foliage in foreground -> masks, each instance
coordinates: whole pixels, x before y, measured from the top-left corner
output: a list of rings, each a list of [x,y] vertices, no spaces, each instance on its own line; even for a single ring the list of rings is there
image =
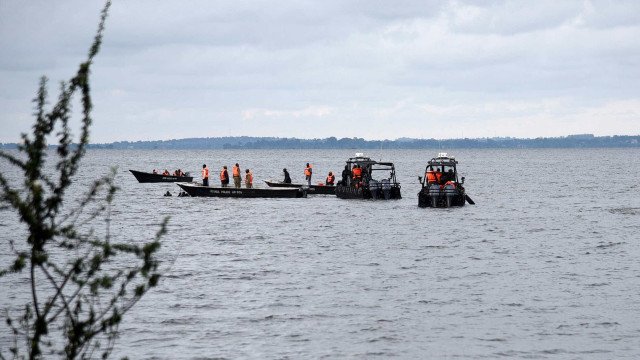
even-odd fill
[[[91,65],[100,47],[110,1],[107,2],[102,12],[98,29],[86,61],[80,64],[78,71],[68,82],[61,83],[59,99],[51,108],[47,109],[47,79],[42,77],[35,101],[35,122],[31,136],[23,134],[18,156],[0,151],[0,156],[22,175],[22,186],[16,187],[0,172],[0,212],[14,211],[27,229],[26,239],[9,238],[6,233],[2,245],[8,262],[0,265],[0,276],[5,284],[13,277],[11,284],[23,284],[26,302],[22,304],[10,304],[4,311],[5,320],[9,337],[11,344],[0,349],[0,358],[42,358],[48,355],[70,358],[108,357],[118,334],[118,327],[124,316],[149,289],[157,285],[159,278],[157,252],[160,246],[160,238],[165,233],[167,220],[163,221],[154,239],[142,245],[113,242],[109,230],[111,204],[117,189],[114,183],[115,171],[95,181],[77,203],[68,208],[68,191],[76,175],[88,144],[92,105],[90,94],[89,77]],[[70,129],[71,105],[75,95],[79,95],[82,108],[80,137],[77,144],[72,143],[73,136]],[[47,153],[47,139],[57,138],[56,154]],[[46,167],[48,154],[55,162],[55,171],[49,174]],[[93,221],[104,220],[104,229],[97,231],[92,227]]]

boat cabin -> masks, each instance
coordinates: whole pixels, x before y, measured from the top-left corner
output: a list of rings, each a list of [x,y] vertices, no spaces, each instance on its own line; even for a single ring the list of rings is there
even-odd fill
[[[450,156],[446,153],[438,153],[438,156],[428,161],[424,174],[424,180],[421,176],[419,179],[423,186],[433,183],[437,183],[439,185],[445,185],[449,180],[457,184],[464,184],[464,176],[459,181],[458,177],[457,168],[458,161],[452,156]]]
[[[400,199],[400,184],[397,182],[394,163],[388,162],[382,162],[373,160],[358,153],[355,157],[349,158],[346,162],[345,168],[342,174],[342,178],[336,187],[336,195],[341,198],[388,199]]]

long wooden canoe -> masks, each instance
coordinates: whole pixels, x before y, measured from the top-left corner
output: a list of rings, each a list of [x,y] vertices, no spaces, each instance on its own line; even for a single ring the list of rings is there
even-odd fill
[[[321,195],[334,195],[336,186],[318,185],[311,185],[309,186],[305,184],[297,184],[285,183],[274,181],[265,180],[265,183],[270,187],[279,188],[284,187],[288,187],[305,188],[310,196],[316,194]]]
[[[150,173],[133,170],[129,170],[136,178],[139,183],[151,183],[174,182],[191,182],[194,178],[190,176],[177,176],[157,174]]]
[[[177,183],[177,185],[192,197],[221,197],[244,198],[298,198],[307,197],[306,189],[289,187],[285,188],[248,188],[218,187],[208,187],[193,183]]]

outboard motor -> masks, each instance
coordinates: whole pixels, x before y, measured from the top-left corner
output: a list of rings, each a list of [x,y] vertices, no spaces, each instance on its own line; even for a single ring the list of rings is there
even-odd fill
[[[450,207],[452,199],[456,194],[457,196],[457,192],[455,184],[447,184],[446,186],[445,184],[443,191],[446,198],[446,207]]]
[[[431,203],[432,207],[437,207],[438,201],[438,199],[440,195],[440,186],[437,184],[430,184],[429,187],[428,192],[431,199]]]

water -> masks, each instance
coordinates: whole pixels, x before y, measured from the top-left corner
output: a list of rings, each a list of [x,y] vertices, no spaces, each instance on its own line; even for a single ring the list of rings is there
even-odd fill
[[[421,209],[417,207],[418,177],[436,151],[382,150],[365,155],[395,163],[404,199],[397,201],[347,201],[324,195],[302,199],[229,199],[162,197],[164,191],[179,192],[175,184],[138,184],[127,169],[182,168],[198,175],[203,162],[209,164],[214,181],[222,164],[252,168],[256,181],[279,177],[285,166],[295,182],[302,182],[305,162],[314,164],[314,181],[323,179],[329,170],[340,173],[346,159],[357,150],[135,151],[91,151],[86,157],[78,187],[117,164],[119,170],[113,232],[118,240],[151,238],[163,216],[171,216],[169,232],[162,245],[166,273],[159,287],[145,297],[125,319],[114,357],[173,359],[212,358],[518,358],[638,358],[640,354],[640,271],[638,234],[640,230],[640,149],[629,149],[555,150],[454,150],[468,193],[478,205],[447,209]],[[6,244],[10,233],[20,228],[11,215],[3,211],[1,243]],[[12,284],[4,279],[0,285],[7,292]],[[2,309],[15,300],[0,300]]]

